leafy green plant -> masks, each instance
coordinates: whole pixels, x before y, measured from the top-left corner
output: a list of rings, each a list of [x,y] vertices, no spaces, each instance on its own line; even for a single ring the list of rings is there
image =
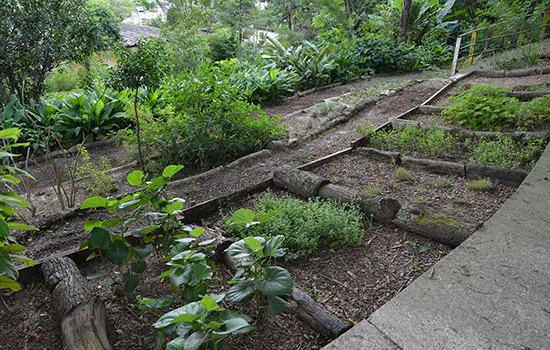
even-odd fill
[[[285,250],[281,248],[285,237],[278,235],[266,241],[263,237],[249,237],[234,243],[227,249],[227,253],[232,257],[237,259],[237,271],[230,283],[234,284],[227,292],[226,299],[230,302],[246,302],[256,297],[256,304],[260,309],[263,305],[263,300],[257,300],[265,296],[268,306],[270,312],[275,315],[281,313],[286,310],[289,305],[287,301],[281,297],[289,295],[293,292],[293,280],[289,272],[285,269],[279,266],[270,266],[271,260],[277,258],[284,256]],[[241,216],[243,212],[236,212],[236,216]],[[261,315],[261,309],[257,314]]]
[[[219,304],[224,299],[225,295],[206,294],[200,301],[189,303],[179,308],[162,315],[153,326],[160,329],[171,327],[176,337],[166,345],[166,349],[177,349],[196,350],[202,348],[211,349],[218,349],[221,343],[230,335],[240,334],[252,331],[254,329],[249,323],[251,319],[247,316],[223,308]]]
[[[11,230],[38,230],[37,228],[17,222],[14,217],[20,213],[19,208],[27,207],[31,204],[14,192],[2,190],[0,193],[0,289],[9,289],[13,291],[18,291],[22,287],[15,281],[19,278],[19,274],[14,264],[14,260],[30,266],[34,265],[34,261],[19,254],[24,251],[24,247],[17,243],[16,239],[11,235]],[[0,182],[10,185],[17,185],[21,181],[16,175],[29,176],[26,172],[6,164],[17,156],[10,152],[11,148],[25,146],[16,142],[20,136],[20,130],[15,128],[5,129],[0,131],[0,139],[2,146],[0,149]]]
[[[520,102],[516,98],[505,96],[504,92],[510,89],[503,87],[494,87],[490,85],[474,84],[469,90],[453,97],[448,98],[452,101],[456,101],[441,113],[443,117],[452,123],[474,130],[486,130],[499,131],[508,128],[515,128],[522,125],[523,121],[519,117]]]
[[[480,179],[478,180],[474,180],[466,183],[467,186],[470,190],[483,192],[484,191],[490,191],[494,189],[494,186],[490,180],[491,179]]]
[[[87,247],[95,252],[90,255],[90,259],[99,256],[118,266],[126,266],[126,271],[122,276],[121,281],[117,281],[113,274],[109,273],[114,282],[120,282],[125,293],[131,293],[139,285],[139,275],[145,271],[146,263],[144,259],[156,249],[166,250],[170,248],[172,238],[179,233],[183,233],[185,227],[177,220],[177,215],[183,208],[184,200],[179,198],[169,198],[165,196],[165,189],[171,178],[184,167],[172,165],[165,168],[161,176],[146,181],[144,173],[138,170],[131,172],[127,177],[128,183],[139,188],[139,190],[118,200],[117,199],[94,196],[86,199],[80,209],[103,208],[112,215],[116,214],[116,218],[102,221],[88,220],[85,224],[85,229],[90,232],[89,238],[80,247]],[[133,230],[134,224],[141,221],[149,223],[142,228]],[[133,244],[128,235],[136,237],[139,243]],[[124,217],[120,211],[130,211],[130,217]]]
[[[116,191],[117,187],[112,176],[107,173],[111,170],[110,159],[104,156],[100,157],[99,164],[95,164],[92,162],[89,154],[85,147],[82,147],[80,151],[82,164],[77,168],[76,175],[79,178],[84,178],[84,182],[89,190],[90,194],[94,196],[103,195]]]
[[[332,248],[355,245],[361,241],[362,235],[361,227],[362,215],[357,207],[349,204],[343,205],[338,203],[313,199],[305,203],[299,200],[286,196],[277,198],[272,192],[268,192],[255,201],[257,220],[261,224],[249,226],[237,224],[230,224],[227,218],[223,221],[223,226],[231,235],[245,237],[249,235],[260,236],[269,239],[281,234],[285,237],[286,247],[289,251],[285,257],[288,261],[309,255],[317,251],[322,247]]]
[[[481,164],[506,168],[521,169],[531,169],[543,153],[546,146],[545,140],[540,138],[528,138],[521,142],[515,141],[511,138],[506,136],[501,136],[494,140],[490,140],[486,138],[482,138],[475,143],[467,142],[466,145],[469,145],[472,153],[470,160]]]
[[[268,37],[269,44],[266,48],[266,52],[261,56],[265,59],[271,62],[265,68],[279,68],[287,71],[292,74],[297,84],[297,89],[299,90],[330,83],[333,72],[338,68],[333,58],[327,48],[321,48],[314,44],[308,41],[303,41],[301,45],[295,47],[291,46],[286,47],[275,38]]]
[[[459,137],[447,133],[443,130],[433,127],[429,129],[418,128],[411,125],[402,130],[396,129],[375,131],[371,126],[363,127],[359,125],[356,129],[368,140],[368,144],[372,147],[389,150],[395,150],[403,153],[422,154],[429,156],[445,157],[452,157],[464,150],[462,143]]]
[[[64,101],[62,118],[63,118],[62,126],[64,135],[64,141],[71,140],[69,144],[80,141],[84,139],[90,142],[103,139],[110,133],[128,126],[132,121],[126,117],[124,111],[125,107],[122,100],[126,97],[126,92],[117,93],[109,90],[100,91],[99,89],[88,90],[85,94],[77,94]]]
[[[78,80],[78,76],[67,66],[62,66],[52,71],[50,75],[45,82],[46,91],[50,92],[69,91],[78,88],[79,83]]]

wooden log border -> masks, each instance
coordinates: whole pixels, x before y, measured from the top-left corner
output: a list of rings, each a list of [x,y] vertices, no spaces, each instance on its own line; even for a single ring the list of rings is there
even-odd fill
[[[415,158],[401,155],[399,152],[391,152],[380,150],[374,148],[360,147],[354,152],[359,155],[371,159],[389,161],[394,165],[423,170],[431,173],[443,175],[464,177],[468,179],[479,179],[488,178],[494,181],[497,181],[511,187],[518,188],[528,174],[527,171],[519,169],[511,169],[475,164],[471,164]]]

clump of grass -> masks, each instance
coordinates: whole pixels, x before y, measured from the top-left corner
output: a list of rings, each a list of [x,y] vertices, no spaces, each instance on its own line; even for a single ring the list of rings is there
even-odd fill
[[[363,216],[359,208],[353,205],[315,199],[306,202],[287,196],[277,197],[271,192],[267,192],[254,202],[257,216],[262,223],[248,227],[237,225],[228,225],[229,216],[225,216],[222,220],[222,227],[231,235],[239,237],[256,236],[261,236],[268,239],[278,235],[285,235],[285,247],[289,250],[284,259],[291,260],[307,256],[317,251],[322,247],[332,248],[355,245],[361,242],[363,234],[362,229]]]
[[[413,177],[411,173],[405,169],[401,167],[397,169],[394,174],[394,178],[401,182],[410,181],[414,180],[413,179]]]
[[[374,184],[376,185],[368,185],[363,191],[364,194],[369,195],[380,195],[382,192],[382,190],[378,184]]]
[[[335,119],[337,117],[342,114],[342,112],[346,109],[346,105],[342,103],[333,101],[327,101],[316,106],[312,109],[311,116],[312,118],[325,117],[329,120]]]
[[[448,188],[452,187],[452,184],[450,180],[446,178],[440,178],[435,182],[436,187],[441,188]]]
[[[494,189],[494,185],[492,183],[489,179],[481,179],[477,180],[474,180],[466,183],[467,186],[470,190],[479,192],[483,192],[490,191]]]
[[[518,48],[514,50],[507,51],[493,57],[492,64],[496,69],[502,69],[506,70],[529,67],[529,66],[534,65],[539,61],[541,54],[541,48],[540,44],[530,44]]]

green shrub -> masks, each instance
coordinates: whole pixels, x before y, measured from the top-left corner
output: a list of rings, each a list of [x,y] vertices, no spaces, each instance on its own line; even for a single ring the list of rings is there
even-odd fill
[[[46,92],[51,92],[68,91],[73,90],[79,87],[79,83],[77,74],[68,66],[63,66],[56,69],[50,74],[45,83],[46,88]]]
[[[369,69],[376,73],[399,71],[405,71],[419,68],[423,65],[419,60],[415,52],[414,46],[383,38],[374,35],[368,34],[358,39],[355,55],[355,62],[354,64],[365,69]]]
[[[474,130],[486,130],[499,131],[508,128],[514,128],[522,124],[518,114],[521,103],[516,98],[505,96],[503,92],[509,91],[509,88],[501,87],[495,87],[488,85],[474,84],[469,90],[449,99],[455,102],[447,109],[440,114],[451,123]]]
[[[516,142],[511,138],[506,136],[502,136],[493,141],[486,138],[482,138],[475,143],[467,142],[472,152],[471,161],[480,164],[505,168],[519,169],[523,168],[528,170],[532,168],[544,151],[546,144],[543,138],[535,139],[528,139],[521,142]]]
[[[490,179],[480,179],[478,180],[474,180],[466,183],[467,186],[470,190],[475,191],[483,192],[486,191],[490,191],[494,189],[494,185],[491,183]]]
[[[331,52],[326,47],[322,48],[308,41],[303,41],[301,45],[297,46],[290,46],[286,47],[276,39],[268,37],[269,43],[266,48],[266,52],[261,56],[270,62],[266,67],[271,69],[278,68],[285,70],[290,73],[297,85],[297,89],[301,90],[330,83],[333,75],[337,70],[337,66]]]
[[[433,127],[427,130],[409,125],[404,130],[394,129],[388,131],[384,130],[375,131],[370,127],[364,127],[358,126],[357,130],[368,139],[369,146],[371,147],[389,150],[393,150],[405,153],[420,153],[429,156],[444,157],[456,154],[463,149],[462,144],[459,137],[451,135],[443,130]]]
[[[209,41],[209,57],[215,62],[224,60],[236,57],[237,53],[237,38],[233,32],[228,28],[222,28],[217,30],[210,36]]]
[[[521,104],[519,111],[520,118],[522,121],[521,127],[527,129],[541,127],[546,130],[550,125],[550,95],[546,95],[541,97],[536,98],[528,102]]]
[[[82,147],[80,151],[81,155],[82,165],[77,168],[76,175],[80,178],[89,177],[84,180],[89,192],[93,196],[106,195],[117,190],[118,189],[112,176],[107,173],[111,168],[110,159],[104,156],[100,157],[98,164],[94,164],[91,160],[90,156],[86,148]]]
[[[280,235],[285,236],[285,247],[289,249],[286,259],[295,259],[309,255],[324,247],[333,248],[358,244],[362,237],[361,226],[362,216],[359,208],[352,205],[344,205],[329,201],[324,201],[313,199],[306,203],[302,201],[286,196],[277,198],[272,192],[268,192],[255,201],[256,212],[259,217],[263,217],[260,224],[247,227],[240,225],[229,225],[226,216],[223,226],[232,235],[242,237],[249,235],[270,238]]]

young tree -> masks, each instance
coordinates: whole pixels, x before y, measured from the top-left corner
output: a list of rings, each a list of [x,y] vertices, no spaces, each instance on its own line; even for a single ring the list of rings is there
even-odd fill
[[[140,127],[138,111],[138,105],[139,89],[144,87],[151,88],[157,88],[161,83],[168,70],[166,53],[164,43],[161,39],[154,39],[148,41],[140,40],[135,48],[131,49],[125,48],[121,45],[115,52],[117,59],[117,66],[112,69],[110,76],[110,83],[115,89],[129,88],[133,90],[134,96],[134,109],[136,125],[136,133],[138,148],[138,161],[142,169],[144,168],[140,134]]]
[[[404,0],[403,2],[402,9],[400,26],[399,39],[400,42],[405,42],[407,41],[407,37],[409,22],[409,20],[411,12],[411,8],[412,0]]]
[[[82,59],[98,48],[90,43],[90,38],[83,33],[90,33],[87,27],[90,23],[87,16],[91,13],[84,10],[86,6],[86,0],[2,0],[0,4],[0,66],[0,81],[6,81],[10,92],[17,95],[23,104],[31,99],[39,99],[43,92],[46,74],[63,62]]]

